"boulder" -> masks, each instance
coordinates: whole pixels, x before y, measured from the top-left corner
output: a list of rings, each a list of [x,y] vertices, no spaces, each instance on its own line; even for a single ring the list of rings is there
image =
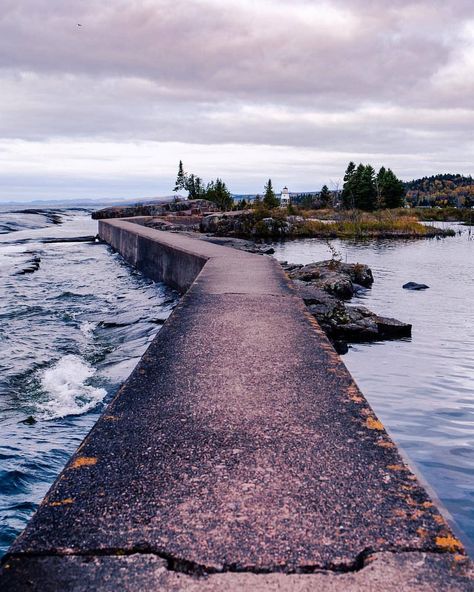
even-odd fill
[[[335,263],[331,260],[307,265],[290,265],[286,263],[283,266],[288,275],[294,279],[294,285],[298,293],[303,299],[309,311],[316,319],[333,344],[339,354],[347,353],[347,343],[370,342],[407,337],[411,335],[412,325],[394,319],[383,317],[372,312],[364,306],[349,306],[343,301],[350,297],[359,289],[368,289],[373,282],[373,277],[370,269],[366,265]],[[354,281],[357,277],[358,283]]]
[[[403,285],[403,289],[412,290],[414,291],[427,289],[430,287],[425,284],[421,284],[414,282],[409,282]]]
[[[407,323],[402,322],[392,318],[388,318],[377,316],[374,319],[377,324],[378,330],[380,335],[382,339],[396,339],[406,337],[410,337],[412,330],[412,325]]]
[[[365,288],[370,288],[374,281],[372,273],[368,266],[361,264],[354,264],[344,263],[334,260],[330,260],[303,265],[285,265],[284,268],[291,279],[309,284],[337,297],[346,300],[350,299],[361,286]]]

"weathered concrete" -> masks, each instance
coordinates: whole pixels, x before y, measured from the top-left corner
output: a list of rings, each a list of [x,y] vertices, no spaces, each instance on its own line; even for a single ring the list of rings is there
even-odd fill
[[[181,290],[189,289],[132,374],[50,490],[31,523],[10,549],[0,582],[5,590],[19,590],[29,580],[33,590],[81,590],[86,588],[135,590],[318,589],[324,581],[327,590],[404,590],[472,590],[472,574],[461,544],[407,466],[316,322],[312,319],[276,261],[177,235],[156,231],[125,221],[100,222],[100,234],[132,263],[156,279],[164,279]],[[376,563],[368,561],[376,553]]]
[[[128,556],[48,557],[37,557],[9,560],[2,583],[9,592],[90,592],[96,590],[103,592],[142,592],[147,591],[178,592],[184,590],[188,592],[418,592],[472,592],[472,569],[467,561],[456,559],[449,555],[410,553],[397,554],[382,553],[371,556],[363,569],[354,572],[338,573],[327,571],[308,574],[289,574],[280,573],[260,574],[232,572],[213,574],[191,575],[178,570],[167,561],[151,554],[136,554]]]

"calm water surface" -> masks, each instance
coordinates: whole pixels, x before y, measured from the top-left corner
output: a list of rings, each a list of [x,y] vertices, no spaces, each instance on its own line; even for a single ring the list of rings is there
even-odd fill
[[[45,238],[60,238],[94,235],[98,228],[88,212],[73,211],[14,213],[0,210],[0,542],[0,557],[25,524],[68,459],[94,424],[103,408],[129,374],[176,302],[176,294],[164,285],[152,282],[127,265],[104,244],[79,242],[44,242]],[[36,260],[40,267],[32,273],[20,274]]]
[[[391,316],[413,324],[412,340],[353,345],[343,360],[392,436],[405,452],[411,463],[429,484],[451,514],[470,553],[474,556],[474,243],[465,227],[452,224],[461,233],[454,238],[408,241],[332,242],[345,261],[367,263],[373,270],[375,282],[371,290],[353,301],[385,316]],[[295,263],[305,263],[331,258],[326,243],[314,239],[274,244],[277,259]],[[403,290],[401,286],[410,280],[429,285],[430,289],[418,292]]]

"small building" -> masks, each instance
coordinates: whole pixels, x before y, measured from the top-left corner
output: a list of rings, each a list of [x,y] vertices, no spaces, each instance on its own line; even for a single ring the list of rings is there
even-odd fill
[[[289,192],[287,187],[285,186],[282,191],[280,197],[280,207],[286,207],[290,205],[290,197]]]

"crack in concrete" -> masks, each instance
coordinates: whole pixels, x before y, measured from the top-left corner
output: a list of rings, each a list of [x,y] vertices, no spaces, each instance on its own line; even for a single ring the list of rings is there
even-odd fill
[[[381,553],[390,553],[395,554],[412,553],[445,555],[451,552],[436,548],[423,549],[411,547],[377,550],[367,547],[357,554],[351,562],[330,562],[326,564],[311,564],[292,567],[285,565],[255,566],[247,566],[234,563],[226,563],[219,565],[206,565],[161,551],[156,550],[146,545],[139,545],[128,549],[113,548],[82,551],[70,551],[65,550],[38,552],[16,553],[7,553],[0,562],[5,563],[12,559],[47,557],[125,557],[135,555],[152,555],[166,562],[166,570],[196,577],[205,577],[210,575],[228,573],[247,573],[257,575],[279,574],[292,575],[307,575],[328,572],[335,574],[355,573],[361,571],[371,563],[375,555]]]

